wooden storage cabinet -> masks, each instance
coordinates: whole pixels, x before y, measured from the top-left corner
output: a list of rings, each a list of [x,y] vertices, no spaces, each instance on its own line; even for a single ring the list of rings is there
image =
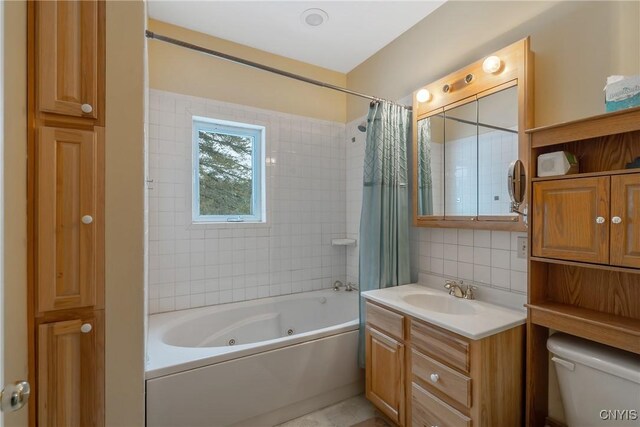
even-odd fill
[[[590,263],[640,268],[640,173],[608,176],[563,179],[533,182],[532,254],[536,257],[551,258]]]
[[[105,14],[105,0],[27,1],[28,33],[28,226],[29,278],[28,282],[29,344],[29,380],[32,386],[32,403],[29,407],[30,425],[99,427],[104,425],[104,196]]]
[[[366,397],[393,421],[399,425],[404,425],[404,366],[405,346],[401,343],[386,335],[368,326],[365,333],[366,345]]]
[[[102,269],[103,258],[101,244],[102,212],[98,210],[98,197],[101,193],[100,163],[98,158],[102,150],[102,132],[85,131],[73,129],[42,127],[38,132],[36,145],[37,161],[37,214],[38,244],[37,311],[41,313],[57,310],[95,306],[102,279],[98,274]]]
[[[636,174],[613,176],[611,182],[611,264],[628,267],[640,268],[640,173]]]
[[[94,119],[102,116],[102,96],[104,64],[103,43],[104,35],[103,2],[92,0],[74,1],[44,1],[36,2],[36,28],[37,100],[39,112]]]
[[[38,426],[100,426],[104,425],[103,414],[103,381],[104,325],[102,312],[98,311],[87,316],[80,316],[72,319],[39,324],[38,329]]]

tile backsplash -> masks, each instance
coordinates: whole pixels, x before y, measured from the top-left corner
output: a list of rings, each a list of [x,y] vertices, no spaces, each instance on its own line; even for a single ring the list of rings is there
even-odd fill
[[[341,124],[151,89],[149,93],[149,177],[149,255],[149,312],[154,313],[299,292],[331,287],[334,280],[346,280],[346,248],[331,246],[331,238],[345,237],[346,230],[345,139],[345,125]],[[266,126],[267,224],[193,224],[191,210],[192,116],[199,116]]]

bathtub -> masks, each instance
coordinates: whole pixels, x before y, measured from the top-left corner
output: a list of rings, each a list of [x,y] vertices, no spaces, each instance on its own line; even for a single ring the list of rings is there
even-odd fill
[[[357,365],[358,327],[358,292],[323,290],[237,303],[152,315],[149,319],[146,377],[146,412],[147,426],[272,426],[363,392],[363,374]]]

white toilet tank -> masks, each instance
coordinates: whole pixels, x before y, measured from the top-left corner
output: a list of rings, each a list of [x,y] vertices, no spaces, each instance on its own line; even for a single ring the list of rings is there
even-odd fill
[[[613,426],[619,427],[640,426],[640,355],[635,354],[569,335],[556,333],[547,340],[547,348],[553,355],[552,360],[555,365],[566,416],[569,427]]]

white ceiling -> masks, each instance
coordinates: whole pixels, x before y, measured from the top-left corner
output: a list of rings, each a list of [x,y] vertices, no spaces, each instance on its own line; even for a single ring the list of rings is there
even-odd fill
[[[344,73],[350,71],[440,6],[445,1],[255,1],[224,1],[148,0],[148,11],[151,18],[166,22],[276,54]],[[328,20],[319,27],[311,27],[303,23],[300,15],[309,8],[320,8],[328,14]]]

